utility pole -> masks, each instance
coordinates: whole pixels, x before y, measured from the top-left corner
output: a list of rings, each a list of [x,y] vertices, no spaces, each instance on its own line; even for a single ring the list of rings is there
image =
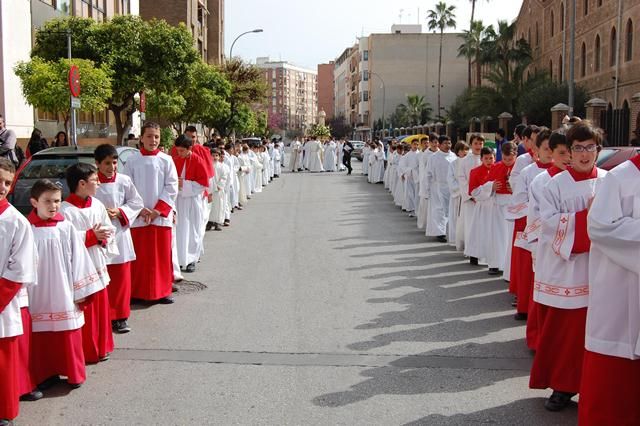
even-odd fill
[[[73,103],[73,96],[74,95],[70,94],[70,105],[71,121],[70,125],[71,141],[72,145],[77,148],[77,143],[76,110]],[[70,62],[72,58],[72,36],[71,31],[69,28],[66,33],[67,37],[67,42],[68,58]]]
[[[574,80],[575,76],[575,30],[576,8],[576,0],[571,0],[570,17],[570,37],[569,70],[569,79],[568,83],[569,93],[569,97],[568,102],[569,110],[568,114],[570,118],[573,117],[574,112],[575,82]]]

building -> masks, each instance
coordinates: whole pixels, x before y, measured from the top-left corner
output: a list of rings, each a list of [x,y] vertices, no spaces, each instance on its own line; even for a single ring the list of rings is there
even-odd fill
[[[268,115],[269,123],[284,130],[291,130],[304,131],[312,124],[316,123],[318,102],[317,79],[317,71],[296,66],[285,61],[272,61],[268,58],[257,58],[256,65],[263,70],[265,81],[268,87],[266,108]]]
[[[349,124],[355,128],[356,138],[370,138],[376,122],[384,121],[385,128],[399,127],[388,120],[399,104],[405,103],[409,95],[423,96],[433,110],[433,117],[437,116],[437,95],[440,34],[422,33],[420,25],[394,25],[390,34],[372,34],[366,37],[361,37],[354,46],[345,50],[335,62],[334,74],[335,84],[335,110],[337,116],[344,111]],[[441,115],[446,114],[446,110],[465,89],[467,84],[467,61],[456,54],[460,43],[460,33],[445,33],[443,39],[443,48],[441,86]],[[348,105],[343,102],[347,97],[350,101]]]
[[[323,110],[326,114],[326,119],[331,120],[335,116],[334,81],[334,73],[335,65],[332,60],[329,64],[319,64],[317,73],[318,101],[318,112]]]
[[[175,26],[183,23],[192,34],[194,39],[194,46],[201,55],[204,61],[211,64],[218,64],[222,62],[224,55],[224,0],[140,0],[140,15],[144,20],[157,19],[162,19]]]
[[[591,118],[607,131],[609,143],[626,145],[632,136],[631,131],[640,128],[640,32],[640,2],[632,0],[576,0],[574,74],[576,83],[585,87],[592,97]],[[570,11],[571,0],[550,0],[546,1],[524,0],[516,22],[517,35],[530,43],[533,55],[532,70],[537,71],[546,70],[555,81],[567,81],[569,77],[570,45]]]

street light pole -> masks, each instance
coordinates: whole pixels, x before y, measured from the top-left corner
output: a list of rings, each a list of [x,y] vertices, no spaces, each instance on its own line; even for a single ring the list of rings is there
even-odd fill
[[[71,121],[70,126],[71,140],[72,146],[77,147],[77,122],[76,109],[73,104],[73,96],[71,93],[69,101],[70,103]],[[70,29],[66,31],[67,41],[67,48],[68,58],[70,62],[72,58],[72,35]]]
[[[369,74],[378,78],[379,78],[382,84],[383,96],[382,117],[382,135],[384,138],[384,132],[386,128],[385,125],[385,117],[386,95],[386,86],[384,81],[380,75],[374,72],[369,71]]]
[[[574,111],[574,100],[575,80],[574,82],[575,74],[575,31],[576,9],[576,0],[571,0],[570,19],[570,51],[569,55],[570,59],[569,64],[569,79],[568,83],[569,93],[569,97],[568,101],[569,105],[569,117],[573,117]]]
[[[230,50],[229,59],[232,59],[232,54],[234,46],[238,39],[247,34],[254,33],[259,33],[263,32],[263,29],[255,29],[253,30],[247,31],[243,33],[236,37],[232,43]]]

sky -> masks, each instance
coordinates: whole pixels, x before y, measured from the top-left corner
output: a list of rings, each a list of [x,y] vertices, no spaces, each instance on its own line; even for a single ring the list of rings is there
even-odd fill
[[[423,32],[426,32],[426,19],[427,11],[434,8],[437,0],[229,0],[225,0],[225,40],[227,56],[234,39],[243,32],[259,28],[263,29],[264,33],[248,34],[239,39],[234,46],[233,56],[241,56],[245,61],[255,62],[257,57],[269,56],[273,60],[288,61],[297,65],[313,69],[320,63],[327,63],[340,55],[344,49],[354,44],[358,37],[376,33],[389,33],[393,24],[423,24]],[[476,20],[482,20],[485,25],[496,24],[499,19],[511,21],[517,17],[522,1],[518,0],[478,0],[476,4]],[[446,0],[447,4],[456,6],[457,31],[468,29],[471,12],[471,2],[467,0]]]

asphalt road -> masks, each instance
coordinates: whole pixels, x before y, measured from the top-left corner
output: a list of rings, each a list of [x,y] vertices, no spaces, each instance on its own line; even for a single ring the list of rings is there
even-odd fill
[[[178,294],[176,305],[135,309],[131,318],[132,333],[116,336],[116,350],[109,361],[89,367],[86,385],[72,392],[60,384],[41,401],[22,404],[17,425],[70,424],[141,424],[400,425],[459,425],[480,424],[519,425],[575,425],[577,405],[557,415],[546,412],[542,406],[547,392],[528,390],[528,373],[532,358],[523,341],[524,325],[514,320],[506,284],[473,267],[449,247],[427,239],[412,220],[398,210],[382,185],[369,185],[360,174],[285,174],[250,201],[246,209],[234,215],[231,228],[206,234],[206,256],[188,278],[206,284],[206,290]]]

